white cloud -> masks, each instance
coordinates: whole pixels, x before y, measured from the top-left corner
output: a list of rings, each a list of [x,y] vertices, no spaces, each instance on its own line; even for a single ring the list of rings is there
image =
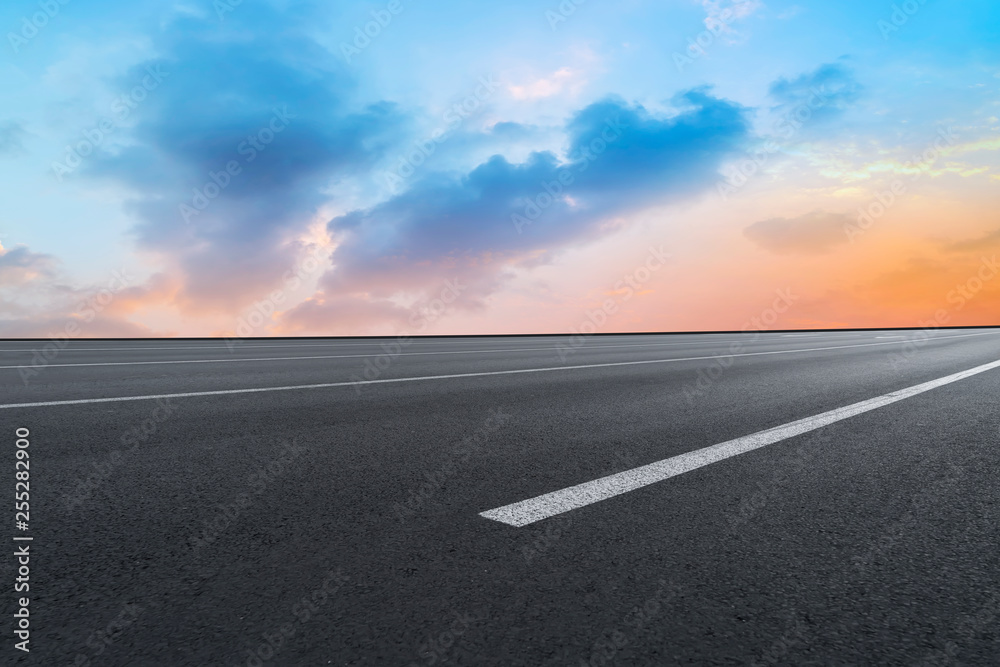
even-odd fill
[[[548,97],[562,93],[566,89],[573,93],[578,92],[587,82],[582,76],[582,72],[568,67],[563,67],[548,76],[520,85],[510,85],[508,89],[512,96],[517,100],[538,99]]]

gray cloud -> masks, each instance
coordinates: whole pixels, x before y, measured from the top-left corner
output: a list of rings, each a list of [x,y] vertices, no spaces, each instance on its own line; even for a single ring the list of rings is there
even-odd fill
[[[845,226],[854,222],[849,214],[816,211],[792,218],[774,218],[758,221],[744,229],[744,236],[766,250],[780,254],[819,254],[827,252],[836,246],[847,242],[848,238],[845,232]]]

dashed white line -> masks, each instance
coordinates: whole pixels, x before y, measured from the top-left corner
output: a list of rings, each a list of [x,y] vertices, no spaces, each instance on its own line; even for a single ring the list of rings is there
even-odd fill
[[[783,425],[669,458],[609,476],[480,513],[482,517],[517,527],[521,527],[544,519],[611,498],[756,449],[760,448],[905,399],[930,390],[1000,367],[1000,359],[971,369],[799,420]]]

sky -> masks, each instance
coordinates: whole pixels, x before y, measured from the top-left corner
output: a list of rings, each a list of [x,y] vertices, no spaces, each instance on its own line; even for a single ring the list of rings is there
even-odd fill
[[[671,331],[1000,325],[1000,4],[987,0],[943,1],[581,0],[306,2],[291,0],[7,1],[0,15],[0,337],[41,337],[384,335]]]

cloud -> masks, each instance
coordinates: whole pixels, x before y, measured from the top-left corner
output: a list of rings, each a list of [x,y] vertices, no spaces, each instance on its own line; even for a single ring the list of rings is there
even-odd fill
[[[356,84],[339,60],[304,34],[308,18],[301,13],[279,14],[264,6],[250,11],[233,12],[222,25],[211,18],[181,17],[166,29],[157,43],[159,58],[138,64],[121,82],[124,88],[150,68],[163,73],[163,81],[134,112],[136,120],[127,146],[91,159],[85,174],[121,183],[133,194],[127,208],[139,220],[132,233],[141,250],[157,252],[178,280],[177,305],[189,312],[235,312],[276,285],[306,249],[300,239],[327,197],[323,191],[330,183],[369,168],[382,154],[401,121],[393,104],[361,105],[354,101]]]
[[[7,289],[13,287],[21,287],[27,284],[51,279],[54,275],[57,262],[54,257],[45,254],[32,252],[27,246],[20,246],[10,249],[6,249],[0,246],[0,289]]]
[[[0,156],[18,156],[25,152],[23,141],[27,134],[22,125],[15,121],[6,121],[0,124]]]
[[[509,85],[508,90],[515,99],[522,100],[546,98],[562,93],[568,87],[573,93],[578,92],[581,87],[586,84],[586,80],[581,78],[581,72],[568,67],[563,67],[550,75],[522,85]]]
[[[741,20],[749,17],[762,7],[763,3],[759,0],[702,0],[701,4],[706,12],[704,24],[708,30],[728,35],[731,39],[739,34],[732,26],[732,21]]]
[[[978,238],[952,243],[947,246],[947,250],[954,252],[979,252],[1000,245],[1000,228]]]
[[[779,217],[758,221],[744,229],[744,234],[747,238],[768,251],[779,254],[819,254],[827,252],[836,246],[846,243],[848,239],[845,233],[845,226],[854,222],[849,214],[815,211],[793,218]]]
[[[410,189],[369,209],[354,211],[331,220],[328,232],[341,241],[333,257],[335,268],[320,281],[326,298],[336,305],[328,309],[331,324],[346,297],[370,300],[391,300],[403,295],[430,294],[448,279],[458,279],[468,286],[455,303],[457,307],[474,308],[499,287],[514,268],[527,266],[560,250],[602,236],[606,222],[656,203],[689,196],[713,185],[722,162],[744,148],[748,137],[747,110],[698,88],[675,97],[676,113],[662,117],[613,97],[584,107],[566,123],[567,157],[561,159],[549,151],[531,153],[524,162],[514,163],[497,154],[460,177],[431,173],[413,183]],[[314,320],[320,303],[311,306]]]
[[[859,100],[864,89],[856,80],[852,69],[841,62],[824,64],[812,71],[800,75],[794,79],[780,78],[770,85],[769,94],[778,103],[771,110],[782,114],[807,106],[810,110],[809,123],[828,120],[839,116]]]
[[[53,336],[88,337],[135,337],[157,335],[150,328],[129,321],[129,317],[163,286],[162,281],[155,278],[145,286],[131,285],[128,276],[120,272],[113,272],[105,283],[73,287],[61,276],[59,262],[52,256],[34,252],[23,245],[7,250],[0,247],[0,329],[0,336],[34,338]],[[77,328],[69,333],[67,327],[71,323]]]

